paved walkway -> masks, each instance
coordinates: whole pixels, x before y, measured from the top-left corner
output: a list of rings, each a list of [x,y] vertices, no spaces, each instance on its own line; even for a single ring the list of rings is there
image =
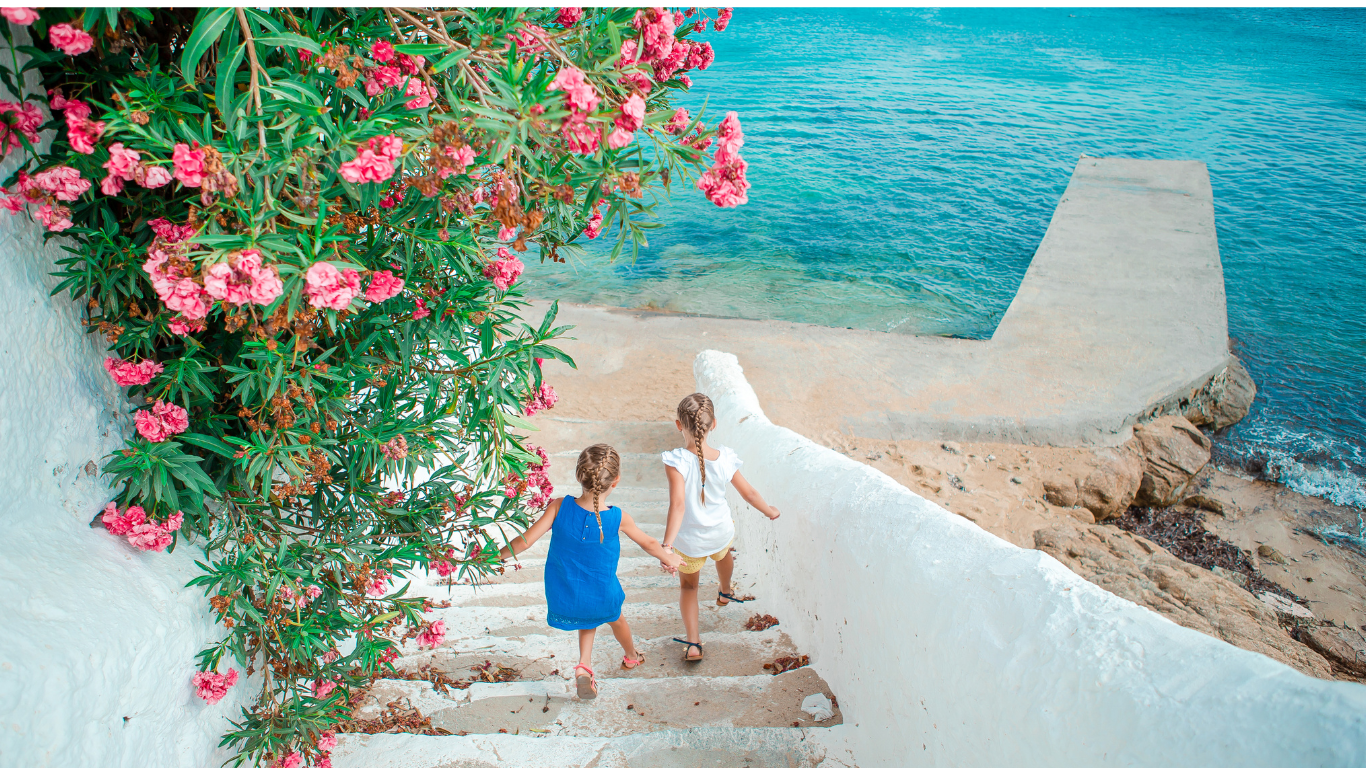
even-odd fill
[[[1229,359],[1224,285],[1215,229],[1212,193],[1205,166],[1200,162],[1081,158],[1013,302],[990,341],[976,341],[562,304],[559,323],[577,326],[563,347],[578,362],[578,371],[554,364],[546,372],[565,402],[556,414],[596,419],[670,420],[677,401],[692,390],[692,362],[699,351],[710,348],[736,354],[772,420],[809,436],[837,430],[872,438],[981,440],[1061,445],[1115,445],[1127,439],[1134,420],[1190,393],[1227,366]],[[537,301],[529,313],[539,318],[548,305]]]

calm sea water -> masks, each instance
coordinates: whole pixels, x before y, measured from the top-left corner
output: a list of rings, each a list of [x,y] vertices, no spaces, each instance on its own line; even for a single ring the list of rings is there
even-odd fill
[[[708,205],[694,189],[679,190],[659,211],[660,228],[637,259],[608,264],[601,242],[581,263],[532,267],[527,276],[533,295],[585,302],[914,333],[988,337],[1009,305],[1080,154],[1204,160],[1210,168],[1228,297],[1231,336],[1261,389],[1251,415],[1217,441],[1220,460],[1344,504],[1366,506],[1366,94],[1366,13],[1355,10],[812,10],[738,9],[727,32],[707,34],[717,51],[715,66],[697,76],[685,106],[741,114],[753,187],[749,206],[725,212]]]

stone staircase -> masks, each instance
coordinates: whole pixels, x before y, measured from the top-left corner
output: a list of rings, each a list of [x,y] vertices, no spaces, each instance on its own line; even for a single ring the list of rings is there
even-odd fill
[[[580,701],[573,693],[572,671],[577,659],[577,634],[548,627],[541,579],[550,535],[520,555],[518,567],[477,586],[413,574],[410,594],[450,601],[450,608],[435,609],[428,618],[444,620],[448,630],[442,647],[421,651],[409,640],[396,666],[407,671],[429,667],[457,680],[470,680],[474,666],[516,669],[516,680],[438,692],[428,680],[380,680],[354,713],[356,719],[374,719],[388,709],[413,709],[453,736],[427,736],[405,733],[345,734],[333,756],[335,768],[473,768],[477,766],[636,768],[689,768],[707,766],[759,768],[831,768],[853,764],[844,751],[834,747],[842,718],[836,702],[832,717],[819,722],[801,709],[804,698],[816,693],[836,698],[810,666],[774,675],[763,666],[781,657],[802,655],[779,626],[752,632],[743,628],[750,616],[775,613],[744,571],[744,552],[737,553],[734,586],[738,594],[754,594],[756,601],[719,607],[713,603],[718,586],[714,568],[703,571],[700,620],[706,660],[693,664],[682,662],[683,646],[670,640],[684,634],[678,611],[678,582],[624,535],[618,573],[626,593],[624,612],[647,663],[629,672],[620,668],[621,649],[606,626],[598,630],[593,658],[600,694],[594,701]],[[677,446],[673,423],[588,421],[547,416],[535,420],[542,430],[531,439],[549,452],[556,496],[578,493],[573,471],[579,450],[598,441],[613,445],[622,456],[622,482],[611,498],[648,534],[662,539],[667,512],[667,486],[659,453]],[[759,514],[740,505],[735,513]]]

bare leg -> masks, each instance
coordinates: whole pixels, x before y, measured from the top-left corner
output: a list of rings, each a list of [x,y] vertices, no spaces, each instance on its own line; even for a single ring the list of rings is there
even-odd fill
[[[716,566],[719,582],[720,582],[719,591],[729,594],[734,594],[731,588],[731,582],[734,565],[732,554],[728,551],[724,558],[716,562]]]
[[[595,636],[596,628],[592,629],[584,629],[578,630],[578,634],[580,658],[578,663],[591,669],[593,645]]]
[[[611,628],[615,638],[621,645],[623,649],[625,658],[633,660],[638,658],[630,627],[624,616],[608,625]]]
[[[700,572],[688,574],[680,573],[680,607],[686,632],[686,639],[691,642],[700,642],[699,620],[698,590],[700,579]],[[699,654],[695,648],[689,647],[686,655],[696,658]]]

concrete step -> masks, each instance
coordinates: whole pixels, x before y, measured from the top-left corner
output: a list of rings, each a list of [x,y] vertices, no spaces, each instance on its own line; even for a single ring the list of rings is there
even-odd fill
[[[668,489],[664,464],[659,453],[621,453],[620,484],[613,498],[614,503],[620,503],[615,495],[625,488]],[[550,463],[549,477],[556,489],[575,496],[580,486],[575,475],[578,450],[570,452],[549,453]]]
[[[598,421],[578,419],[558,418],[545,412],[530,420],[541,430],[531,435],[530,442],[543,448],[549,453],[568,453],[571,466],[582,450],[593,444],[608,443],[620,453],[649,453],[658,454],[681,445],[678,430],[672,421],[651,422],[629,421]]]
[[[818,724],[800,708],[803,698],[815,693],[832,696],[824,681],[809,667],[777,675],[757,675],[733,677],[599,678],[599,695],[594,700],[582,701],[575,695],[573,681],[557,677],[535,681],[489,684],[477,682],[464,691],[452,690],[443,695],[435,692],[430,682],[386,679],[376,681],[353,714],[356,719],[375,719],[392,702],[407,701],[437,727],[459,734],[511,732],[526,733],[534,729],[553,735],[610,737],[672,729],[704,727],[831,727],[843,721],[837,707],[834,717]]]
[[[446,638],[448,644],[471,638],[502,637],[522,637],[540,634],[553,635],[562,632],[547,626],[545,604],[516,607],[462,607],[446,609],[435,609],[426,616],[431,620],[443,620],[447,629]],[[631,625],[633,635],[639,639],[666,638],[682,634],[682,626],[678,603],[678,591],[675,587],[668,602],[653,603],[627,602],[623,607],[623,614]],[[699,628],[702,633],[739,633],[750,616],[766,614],[773,615],[775,610],[763,599],[718,608],[709,592],[706,597],[700,601]],[[405,652],[416,653],[416,645],[404,645]],[[704,579],[704,587],[716,588],[714,579],[709,586]],[[610,635],[610,629],[599,629],[605,636]],[[573,633],[563,632],[565,637],[571,637]]]
[[[757,632],[720,633],[707,631],[700,636],[707,655],[702,662],[686,662],[681,659],[686,647],[665,636],[645,640],[633,631],[636,648],[646,655],[646,663],[631,670],[621,668],[623,652],[607,626],[599,629],[595,640],[592,666],[600,678],[632,677],[637,678],[744,676],[766,674],[763,665],[782,657],[800,655],[790,639],[778,628]],[[441,647],[431,650],[404,649],[401,668],[416,669],[429,666],[458,679],[469,679],[475,666],[490,663],[518,670],[523,681],[569,676],[578,658],[577,632],[547,629],[548,634],[532,634],[516,637],[487,637],[447,640]],[[675,614],[673,635],[683,637],[682,621]]]
[[[610,738],[499,734],[477,734],[459,738],[415,736],[407,734],[341,734],[332,756],[334,768],[488,768],[493,766],[523,768],[794,768],[848,768],[853,762],[840,761],[845,726],[830,728],[727,728],[707,727],[659,731]]]

